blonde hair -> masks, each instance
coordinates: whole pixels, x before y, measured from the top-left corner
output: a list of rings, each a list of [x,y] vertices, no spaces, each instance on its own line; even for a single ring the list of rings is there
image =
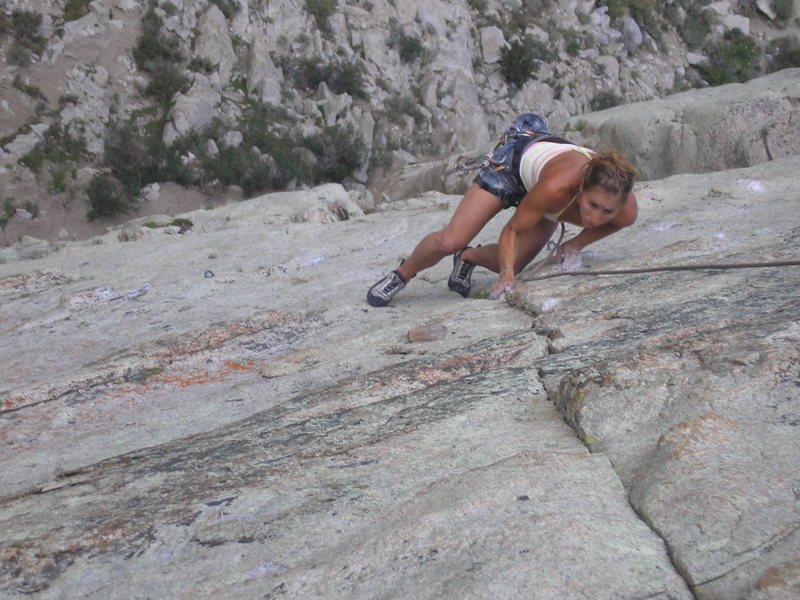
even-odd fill
[[[634,178],[638,173],[637,169],[620,153],[613,149],[606,149],[591,159],[586,169],[583,180],[583,188],[588,189],[598,186],[605,191],[620,196],[622,205],[626,202],[629,194],[633,187]]]

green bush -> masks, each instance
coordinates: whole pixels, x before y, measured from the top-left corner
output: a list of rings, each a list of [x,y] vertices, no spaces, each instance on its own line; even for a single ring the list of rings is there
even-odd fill
[[[338,94],[346,93],[355,98],[367,99],[367,95],[365,90],[364,69],[359,63],[340,61],[329,66],[332,70],[329,84],[332,90]]]
[[[604,2],[608,9],[607,13],[611,18],[616,19],[622,18],[625,14],[625,3],[621,0],[608,0]]]
[[[705,48],[709,59],[708,64],[697,66],[700,72],[710,85],[714,86],[728,83],[745,81],[755,76],[755,69],[760,53],[759,47],[753,38],[744,34],[740,29],[736,28],[726,32],[721,40],[709,43]]]
[[[90,0],[66,0],[64,7],[63,17],[65,22],[76,20],[88,15],[88,5]]]
[[[161,9],[164,10],[165,14],[169,17],[176,15],[179,11],[178,7],[174,3],[169,0],[167,0],[161,4]]]
[[[7,224],[14,216],[16,211],[16,207],[12,198],[4,198],[2,202],[2,210],[0,213],[0,230],[4,229]]]
[[[507,82],[520,88],[529,80],[533,78],[539,62],[536,43],[530,36],[526,36],[521,40],[513,40],[510,45],[501,49],[500,65],[501,71]]]
[[[655,0],[629,0],[628,5],[632,17],[654,40],[658,41],[662,38],[659,20],[657,17]]]
[[[50,170],[51,180],[49,187],[50,190],[55,193],[64,193],[67,189],[69,178],[74,179],[75,175],[75,168],[67,164],[60,164],[58,165],[53,165]]]
[[[360,63],[344,61],[336,61],[329,63],[324,63],[320,57],[308,57],[300,59],[285,58],[278,61],[286,77],[293,82],[295,88],[304,91],[313,91],[324,81],[333,92],[338,94],[347,93],[356,98],[366,98],[364,75],[364,68]]]
[[[86,146],[83,140],[71,137],[66,128],[57,124],[52,124],[44,134],[42,143],[33,151],[19,159],[20,162],[36,173],[40,172],[41,168],[46,160],[56,165],[62,165],[69,162],[78,162],[86,156]]]
[[[687,14],[682,23],[678,26],[678,30],[683,39],[691,49],[699,49],[703,47],[711,30],[710,18],[700,3],[695,4],[691,4],[685,7]]]
[[[149,75],[150,75],[148,83],[144,90],[145,95],[154,99],[163,105],[168,104],[176,93],[181,91],[185,91],[189,83],[188,78],[184,76],[180,70],[176,69],[173,63],[158,61],[150,63]]]
[[[612,92],[604,91],[606,92],[601,92],[594,97],[590,103],[593,111],[598,111],[617,106],[622,104],[624,100],[623,98]]]
[[[470,8],[480,13],[485,12],[488,6],[488,0],[466,0]]]
[[[407,63],[413,63],[421,57],[424,49],[421,41],[417,38],[412,36],[408,36],[401,32],[392,40],[392,45],[397,47],[398,52],[402,62]]]
[[[149,74],[149,82],[143,92],[163,104],[168,103],[175,93],[184,89],[188,82],[181,69],[184,59],[180,49],[180,39],[174,34],[166,34],[162,32],[163,22],[151,6],[142,19],[142,31],[133,50],[133,58],[138,68]]]
[[[46,102],[46,98],[41,90],[37,87],[24,83],[20,75],[16,74],[12,82],[12,86],[35,100],[42,100]]]
[[[770,56],[768,68],[769,72],[773,72],[787,68],[800,67],[800,42],[794,37],[786,36],[772,41],[767,48],[767,52]]]
[[[133,50],[133,58],[138,68],[145,71],[149,71],[152,64],[159,62],[175,64],[183,61],[183,56],[180,50],[180,39],[174,34],[166,35],[162,32],[163,22],[151,6],[142,19],[142,32],[137,39],[136,45]]]
[[[43,52],[46,45],[46,39],[37,32],[42,22],[42,15],[34,12],[19,10],[13,10],[11,17],[11,24],[15,41],[20,45],[29,51],[39,55]]]
[[[566,44],[566,51],[572,56],[578,56],[582,47],[579,33],[574,30],[565,30],[563,34]]]
[[[365,146],[363,142],[354,130],[337,125],[323,129],[318,136],[307,137],[303,139],[302,145],[313,152],[318,161],[313,170],[313,183],[326,182],[340,182],[352,174],[362,163],[365,157]]]
[[[142,187],[154,182],[173,181],[185,186],[192,182],[191,172],[180,163],[181,152],[185,149],[180,145],[166,146],[161,139],[164,123],[163,117],[141,128],[134,120],[110,127],[106,138],[104,164],[109,173],[95,178],[87,191],[90,198],[90,219],[114,216],[133,210]],[[196,137],[188,136],[193,141]]]
[[[254,152],[249,148],[240,147],[234,148],[227,148],[215,157],[201,156],[201,166],[205,179],[216,180],[223,186],[237,185],[241,187],[246,197],[250,196],[268,188],[272,182],[271,174],[265,163],[261,160],[260,155]]]
[[[31,56],[29,51],[21,45],[15,43],[11,45],[6,53],[6,58],[9,64],[21,67],[28,66],[31,62]]]
[[[221,11],[225,17],[229,20],[233,18],[240,9],[240,5],[234,0],[211,0]]]
[[[425,119],[424,114],[420,111],[416,101],[409,95],[403,96],[391,96],[385,100],[383,116],[389,121],[396,124],[403,124],[405,116],[411,116],[417,126],[423,125]]]
[[[90,207],[87,213],[87,218],[91,221],[96,219],[111,218],[133,211],[135,200],[127,194],[122,184],[111,175],[101,174],[95,176],[91,181],[87,189],[87,194]]]
[[[773,0],[772,4],[775,11],[776,15],[779,19],[785,20],[789,20],[793,16],[794,10],[794,4],[793,0]]]
[[[328,29],[328,18],[334,14],[336,8],[336,4],[335,0],[305,0],[306,9],[314,18],[317,24],[320,29]]]

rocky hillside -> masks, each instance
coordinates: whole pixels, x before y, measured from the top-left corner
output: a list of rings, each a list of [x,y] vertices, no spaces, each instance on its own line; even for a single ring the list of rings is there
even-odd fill
[[[419,276],[387,308],[373,309],[365,301],[366,289],[411,249],[422,233],[445,223],[460,197],[429,191],[382,204],[366,215],[341,184],[271,194],[209,210],[137,219],[96,238],[0,265],[0,441],[0,594],[5,598],[314,598],[337,599],[398,598],[794,600],[800,595],[800,370],[800,219],[797,184],[800,156],[794,154],[740,169],[681,175],[636,184],[640,218],[631,229],[600,241],[582,252],[585,272],[521,284],[501,302],[485,299],[494,276],[478,268],[472,297],[465,299],[447,290],[448,260]],[[601,269],[777,262],[791,265],[592,276]],[[507,214],[490,224],[475,242],[494,242]]]
[[[385,0],[163,0],[5,0],[0,17],[0,180],[4,245],[16,242],[24,233],[52,240],[82,238],[99,227],[86,226],[86,214],[104,226],[126,212],[155,213],[218,204],[232,198],[335,181],[364,194],[363,207],[370,204],[369,191],[386,174],[412,161],[485,146],[517,112],[536,110],[556,121],[618,104],[659,97],[689,88],[743,80],[755,74],[800,64],[792,1],[618,0],[602,2],[570,0],[441,0],[396,2]],[[188,200],[180,185],[199,191]]]

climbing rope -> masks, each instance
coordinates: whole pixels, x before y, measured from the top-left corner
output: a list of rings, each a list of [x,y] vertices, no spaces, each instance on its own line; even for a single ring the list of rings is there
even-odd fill
[[[616,275],[649,273],[667,271],[714,270],[765,268],[771,268],[791,266],[800,266],[800,260],[747,263],[707,264],[678,265],[642,268],[586,271],[562,271],[535,276],[535,272],[540,270],[549,257],[539,263],[529,272],[520,273],[519,279],[523,281],[530,281],[541,280],[564,276],[598,275]]]

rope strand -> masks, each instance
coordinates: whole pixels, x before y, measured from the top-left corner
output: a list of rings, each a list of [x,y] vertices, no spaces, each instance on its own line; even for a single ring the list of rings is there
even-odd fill
[[[607,270],[589,271],[585,270],[579,271],[562,271],[535,276],[535,272],[539,266],[530,273],[522,273],[518,278],[523,281],[541,280],[564,276],[570,276],[591,275],[595,276],[606,275],[636,274],[669,271],[712,270],[744,269],[753,268],[771,268],[791,266],[800,266],[800,259],[791,261],[784,261],[753,263],[704,264],[690,265],[679,265],[643,268]]]

